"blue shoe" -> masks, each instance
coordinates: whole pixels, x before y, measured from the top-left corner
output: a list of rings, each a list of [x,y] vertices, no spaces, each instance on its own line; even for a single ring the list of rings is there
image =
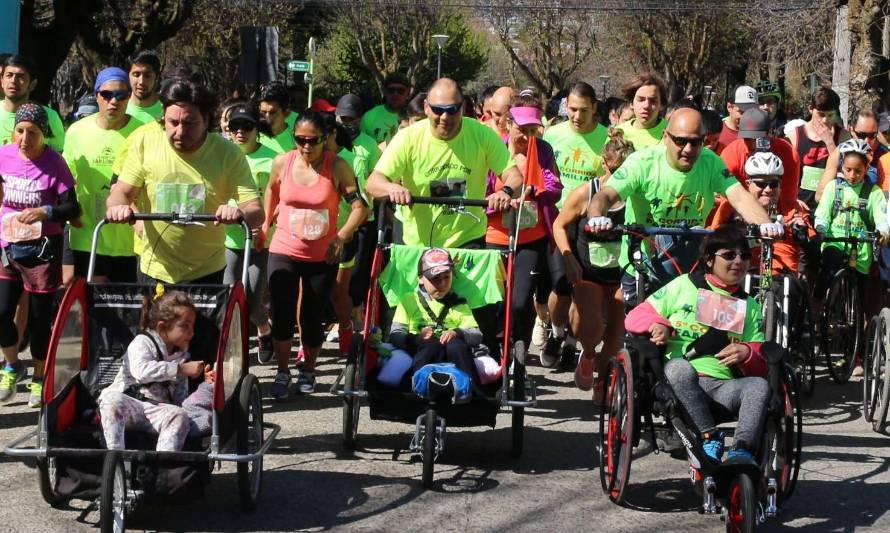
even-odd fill
[[[752,453],[748,450],[744,448],[740,448],[734,447],[728,452],[727,459],[730,460],[745,460],[753,462],[755,460]]]
[[[716,462],[721,462],[722,456],[725,448],[724,441],[725,436],[723,432],[717,432],[712,434],[711,438],[703,442],[702,447],[706,455]]]

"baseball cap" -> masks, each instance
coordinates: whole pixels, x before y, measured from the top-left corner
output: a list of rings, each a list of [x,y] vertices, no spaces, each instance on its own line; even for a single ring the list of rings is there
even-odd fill
[[[743,138],[754,139],[766,137],[770,124],[769,117],[767,113],[756,107],[752,107],[744,112],[739,123],[739,128],[738,137]]]
[[[744,110],[754,107],[758,104],[758,99],[757,92],[752,86],[743,85],[738,87],[735,91],[731,102]]]
[[[777,84],[769,80],[762,80],[756,85],[756,90],[758,95],[758,99],[762,99],[766,97],[773,97],[781,101],[781,93]]]
[[[345,94],[338,101],[335,114],[338,116],[344,116],[356,118],[360,117],[362,114],[362,105],[361,100],[356,94]]]
[[[433,278],[445,272],[453,270],[454,266],[453,260],[448,252],[441,248],[430,248],[422,254],[420,262],[421,267],[420,269],[423,276],[429,279]]]
[[[239,121],[246,121],[254,124],[258,124],[259,120],[258,112],[246,105],[236,105],[229,111],[228,122],[231,123]]]
[[[541,112],[538,108],[527,106],[518,106],[510,108],[510,113],[515,123],[520,126],[531,124],[541,125]]]
[[[319,98],[319,99],[314,100],[311,106],[311,111],[321,112],[334,113],[336,109],[328,100]]]

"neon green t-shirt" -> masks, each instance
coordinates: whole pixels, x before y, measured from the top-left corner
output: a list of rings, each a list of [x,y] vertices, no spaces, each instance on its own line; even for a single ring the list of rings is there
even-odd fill
[[[423,120],[398,132],[382,155],[375,169],[394,181],[400,181],[413,195],[453,197],[480,199],[485,197],[488,170],[500,175],[515,163],[506,146],[493,130],[473,119],[463,118],[460,132],[455,138],[445,141],[434,137],[428,120]],[[482,237],[486,234],[487,219],[483,208],[467,208],[478,220],[466,215],[451,213],[438,206],[417,205],[412,208],[400,207],[398,214],[403,223],[403,238],[406,245],[457,246]]]
[[[155,103],[147,107],[139,107],[131,97],[128,103],[126,113],[144,123],[156,121],[160,119],[163,115],[163,106],[160,100],[155,101]]]
[[[104,219],[107,199],[109,195],[114,164],[117,157],[124,148],[128,137],[144,123],[131,116],[126,125],[118,130],[101,129],[96,122],[97,115],[90,115],[70,125],[66,149],[63,155],[76,181],[75,191],[81,208],[80,220],[83,227],[70,227],[70,246],[72,250],[86,252],[90,251],[93,231],[100,220]],[[104,227],[99,236],[97,253],[110,256],[134,256],[133,239],[134,232],[132,226],[123,224],[111,224]]]
[[[299,117],[299,113],[291,110],[285,118],[285,123],[287,126],[286,130],[290,132],[294,132],[295,123]]]
[[[239,204],[258,198],[258,192],[246,158],[239,147],[214,133],[210,133],[200,148],[191,154],[179,154],[171,147],[164,131],[158,129],[153,131],[147,130],[130,144],[119,180],[141,189],[137,203],[143,212],[160,213],[176,212],[198,214],[214,214],[219,207],[233,198]],[[224,226],[211,223],[186,226],[157,222],[146,222],[140,267],[145,274],[165,282],[176,283],[197,279],[223,269],[226,263],[224,251],[225,231]]]
[[[42,106],[47,113],[49,126],[52,137],[45,138],[45,143],[61,154],[65,147],[65,131],[63,123],[58,113],[50,107]],[[15,126],[15,112],[7,112],[0,104],[0,145],[12,143],[12,138]]]
[[[271,171],[272,163],[277,154],[271,149],[260,144],[256,151],[249,154],[245,154],[255,185],[257,188],[261,205],[263,204],[264,195],[267,187]],[[225,225],[225,244],[226,248],[238,250],[243,250],[245,239],[244,229],[239,225]],[[271,235],[266,241],[265,246],[267,249],[271,239]],[[231,199],[229,204],[237,206],[237,202]]]
[[[572,191],[595,177],[603,174],[603,167],[601,154],[608,137],[607,129],[599,123],[590,133],[581,134],[573,130],[570,122],[566,121],[547,129],[543,137],[553,148],[555,159],[560,172],[560,179],[563,185],[562,197],[556,206],[561,207]]]
[[[282,154],[288,152],[296,147],[296,143],[292,132],[294,131],[292,127],[288,126],[284,130],[274,137],[270,137],[266,135],[261,135],[259,139],[260,144],[269,148],[277,154]],[[295,113],[291,113],[291,115],[295,115]]]
[[[353,151],[367,162],[368,174],[374,169],[382,154],[377,142],[366,133],[360,132],[358,136],[353,141]],[[365,187],[365,181],[361,181],[360,186],[363,191]],[[362,179],[366,180],[367,176]]]
[[[741,186],[737,179],[728,171],[722,159],[710,150],[703,150],[692,169],[686,173],[673,169],[666,160],[666,148],[663,143],[632,153],[613,174],[606,186],[615,190],[622,201],[626,202],[625,220],[627,224],[639,223],[649,226],[676,226],[684,222],[691,227],[704,226],[715,200],[715,193],[724,195],[734,186]],[[627,255],[628,239],[624,236],[620,260],[622,267],[628,263]],[[648,254],[653,252],[644,240],[644,252]]]
[[[839,189],[836,180],[827,183],[815,213],[815,223],[817,227],[827,225],[827,237],[846,237],[867,238],[867,227],[860,214],[859,207],[859,198],[864,182],[852,187],[845,181]],[[880,187],[873,186],[868,196],[866,210],[875,228],[886,230],[888,224],[886,210],[887,202]],[[856,269],[861,273],[868,274],[873,260],[871,244],[861,243],[857,245]],[[852,246],[841,242],[827,242],[822,244],[822,249],[831,247],[843,250]],[[839,190],[841,196],[841,209],[850,208],[850,211],[839,210],[832,219],[833,206]],[[845,228],[849,218],[850,234],[846,235]]]
[[[689,346],[710,328],[696,320],[696,311],[698,304],[698,289],[686,273],[673,280],[650,296],[646,300],[655,310],[660,315],[671,323],[674,333],[667,342],[666,351],[666,359],[684,358]],[[731,342],[761,342],[765,340],[763,330],[761,309],[757,301],[749,296],[746,301],[744,327],[741,335],[727,331],[727,335]],[[698,357],[691,359],[690,363],[697,373],[717,379],[734,379],[731,368],[723,364],[712,354],[703,354]],[[729,297],[729,293],[708,283],[712,292]]]
[[[388,110],[385,105],[381,104],[373,108],[363,115],[361,122],[361,130],[368,135],[378,143],[391,140],[398,131],[399,123],[398,112],[393,112]]]
[[[639,150],[645,148],[655,145],[661,142],[664,131],[668,123],[663,117],[654,127],[647,129],[635,127],[636,119],[634,118],[616,126],[616,128],[622,131],[625,139],[633,144],[635,150]]]
[[[403,295],[400,300],[393,317],[393,323],[405,324],[410,334],[419,334],[422,329],[428,326],[435,328],[436,322],[423,307],[420,299],[426,297],[418,289]],[[460,303],[450,308],[443,319],[442,324],[443,331],[447,330],[479,328],[470,307],[465,303]],[[427,305],[434,315],[438,317],[444,306],[440,301],[430,297],[426,299]]]

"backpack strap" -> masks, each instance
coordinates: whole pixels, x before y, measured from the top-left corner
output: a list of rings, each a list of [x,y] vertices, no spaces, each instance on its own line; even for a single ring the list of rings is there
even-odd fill
[[[149,403],[155,405],[160,405],[160,402],[147,397],[140,391],[140,385],[132,385],[123,391],[124,394],[140,401]],[[146,337],[152,344],[155,349],[156,360],[159,362],[163,361],[163,353],[159,345],[151,335],[147,333],[143,333],[139,335]]]
[[[873,232],[875,228],[875,221],[871,220],[871,217],[868,211],[868,203],[871,192],[874,185],[870,180],[865,179],[859,194],[858,203],[858,209],[860,217],[868,232]]]
[[[463,298],[457,297],[454,293],[448,294],[442,301],[443,307],[437,316],[433,311],[426,298],[428,294],[419,287],[416,294],[421,306],[429,317],[435,324],[435,329],[440,330],[444,329],[444,320],[450,310],[457,305],[466,302]]]

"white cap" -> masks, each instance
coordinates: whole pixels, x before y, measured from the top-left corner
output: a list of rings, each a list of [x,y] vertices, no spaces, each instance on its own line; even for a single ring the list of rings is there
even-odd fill
[[[735,91],[733,98],[731,102],[744,110],[746,110],[757,105],[758,99],[757,91],[752,86],[741,85]]]

